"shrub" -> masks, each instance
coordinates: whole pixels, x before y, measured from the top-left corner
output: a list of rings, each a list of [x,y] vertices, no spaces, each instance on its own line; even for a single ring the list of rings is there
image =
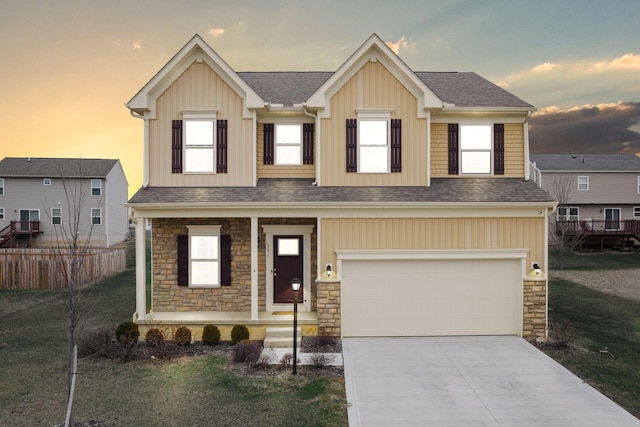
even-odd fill
[[[575,342],[578,337],[578,333],[577,328],[566,322],[549,322],[549,334],[553,345],[557,347],[564,348]]]
[[[185,326],[181,326],[175,331],[174,336],[174,340],[178,346],[185,346],[190,344],[191,342],[191,333],[190,329]]]
[[[202,335],[202,340],[204,344],[209,345],[214,345],[220,343],[220,331],[218,327],[214,325],[209,324],[204,327]]]
[[[232,328],[231,335],[231,339],[233,342],[235,344],[245,340],[249,340],[250,336],[248,328],[244,325],[236,325]]]
[[[125,321],[118,326],[115,333],[116,335],[116,339],[121,343],[125,345],[129,345],[137,343],[140,334],[139,330],[138,325],[131,321]]]
[[[232,361],[235,363],[242,363],[249,367],[254,367],[260,358],[262,351],[262,347],[258,343],[246,340],[244,340],[239,342],[233,347],[232,352]]]
[[[117,350],[114,349],[114,328],[111,326],[103,326],[84,335],[78,341],[78,353],[80,357],[93,355],[98,357],[111,358],[115,357]]]
[[[147,331],[145,338],[147,345],[152,346],[157,346],[161,345],[164,341],[164,335],[162,331],[160,329],[156,328],[152,328]]]
[[[313,353],[310,357],[311,366],[317,369],[323,368],[328,366],[332,364],[335,360],[335,356],[330,353]]]

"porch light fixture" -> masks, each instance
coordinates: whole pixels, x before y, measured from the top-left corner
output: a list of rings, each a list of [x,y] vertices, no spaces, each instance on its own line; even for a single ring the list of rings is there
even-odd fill
[[[331,264],[327,264],[326,267],[326,274],[328,278],[331,277],[332,271],[332,266]]]
[[[535,271],[536,275],[539,275],[541,270],[539,264],[536,262],[534,262],[533,265],[533,270]]]
[[[300,288],[301,284],[301,280],[298,278],[293,278],[291,281],[291,285],[294,292],[294,305],[293,328],[293,375],[297,375],[297,317],[298,307],[297,309],[298,301],[298,292]]]

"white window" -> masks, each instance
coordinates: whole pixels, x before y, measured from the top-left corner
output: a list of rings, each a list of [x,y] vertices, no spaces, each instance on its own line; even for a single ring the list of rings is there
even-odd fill
[[[358,171],[364,173],[385,173],[389,172],[389,153],[390,149],[389,138],[389,120],[359,120],[358,124],[359,156],[358,154],[359,166]]]
[[[640,194],[640,176],[638,176],[637,179],[637,193]]]
[[[102,180],[100,179],[91,179],[91,195],[94,196],[101,196],[102,190]]]
[[[460,125],[460,147],[461,169],[461,174],[491,174],[492,166],[491,162],[492,144],[492,129],[491,125]]]
[[[275,165],[302,165],[302,124],[275,124]]]
[[[640,218],[640,207],[633,207],[633,217],[636,218]]]
[[[219,287],[221,282],[220,279],[220,225],[187,225],[189,232],[189,286],[200,287]]]
[[[43,181],[43,185],[46,186],[51,186],[51,178],[44,178]]]
[[[216,125],[215,114],[184,114],[183,127],[184,125],[184,157],[185,161],[184,171],[187,173],[216,173],[215,164],[215,129]]]
[[[4,220],[5,218],[4,212],[4,208],[0,208],[0,220]]]
[[[572,221],[579,221],[579,207],[569,207],[563,206],[557,208],[557,220],[561,222]]]
[[[0,196],[3,196],[4,194],[4,178],[0,178]]]
[[[588,191],[589,189],[589,176],[578,176],[578,190],[581,191]]]
[[[101,208],[92,208],[91,211],[91,224],[94,225],[100,225],[101,223]]]
[[[62,215],[61,208],[51,208],[51,224],[53,225],[57,225],[61,224],[61,217]]]

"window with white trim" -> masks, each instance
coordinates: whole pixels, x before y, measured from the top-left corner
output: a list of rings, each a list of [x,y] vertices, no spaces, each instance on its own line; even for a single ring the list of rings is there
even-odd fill
[[[575,221],[579,221],[579,207],[574,207],[562,206],[557,208],[557,220],[560,222]]]
[[[184,173],[216,173],[215,149],[216,123],[216,115],[212,113],[202,114],[193,113],[183,115],[184,149]]]
[[[4,182],[4,178],[0,178],[0,196],[3,196],[4,194],[4,189],[5,187]]]
[[[578,190],[581,191],[588,191],[589,189],[589,176],[578,176]]]
[[[101,208],[91,208],[91,224],[94,225],[101,225]]]
[[[492,166],[492,125],[460,125],[460,142],[461,174],[491,174]]]
[[[52,180],[51,182],[51,178],[44,178],[43,181],[43,185],[46,186],[51,186]]]
[[[633,217],[636,218],[640,218],[640,206],[635,206],[637,207],[633,207]]]
[[[102,180],[100,179],[91,179],[91,195],[94,196],[101,196],[102,194]]]
[[[302,165],[302,124],[275,124],[275,165]]]
[[[637,179],[637,193],[640,194],[640,176],[638,176]]]
[[[4,208],[0,208],[0,220],[4,220],[5,218],[5,212]]]
[[[61,223],[61,214],[62,216],[61,208],[51,208],[51,224],[54,225],[60,225]]]
[[[189,235],[189,286],[198,287],[221,287],[221,281],[220,268],[221,264],[220,256],[221,252],[220,243],[220,225],[188,225]]]
[[[377,110],[361,110],[357,111],[358,123],[357,133],[358,153],[358,173],[386,173],[390,172],[390,133],[389,129],[392,110]]]

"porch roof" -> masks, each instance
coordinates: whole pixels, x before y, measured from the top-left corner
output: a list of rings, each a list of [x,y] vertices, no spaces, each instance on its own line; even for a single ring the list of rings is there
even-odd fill
[[[431,186],[315,186],[312,179],[259,179],[257,187],[152,187],[142,188],[130,199],[129,204],[153,204],[168,205],[176,203],[197,205],[211,203],[218,205],[251,204],[330,203],[387,203],[391,204],[432,203],[517,203],[521,204],[532,203],[555,204],[554,199],[532,181],[528,181],[518,178],[439,178],[431,180]]]

